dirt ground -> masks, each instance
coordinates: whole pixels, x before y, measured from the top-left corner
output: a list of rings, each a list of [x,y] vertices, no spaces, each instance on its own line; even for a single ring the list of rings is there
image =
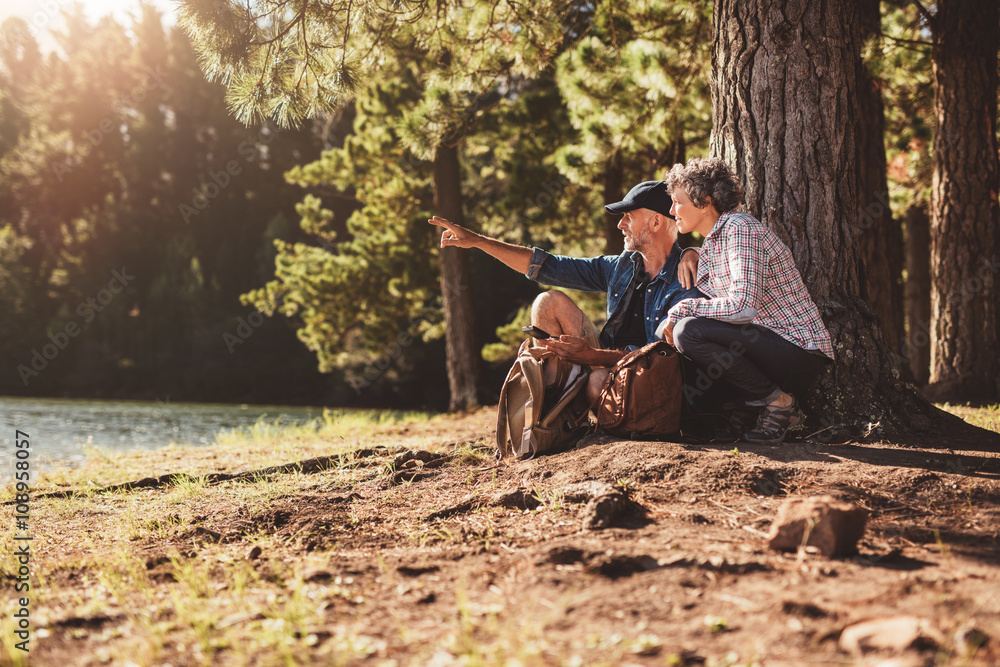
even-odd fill
[[[627,441],[591,435],[569,452],[495,466],[485,454],[494,412],[484,410],[456,420],[398,427],[378,435],[379,446],[357,449],[330,467],[298,476],[270,499],[241,501],[235,490],[207,507],[194,500],[173,516],[171,529],[133,536],[130,547],[144,558],[149,600],[182,584],[177,571],[196,559],[244,563],[261,582],[277,582],[311,601],[286,653],[240,648],[240,639],[211,643],[233,627],[268,629],[272,614],[259,612],[249,592],[247,607],[211,621],[201,654],[173,639],[177,626],[165,625],[155,651],[126,659],[140,621],[127,598],[87,607],[50,605],[43,615],[47,628],[31,653],[31,664],[271,664],[454,665],[1000,665],[1000,435],[979,429],[958,429],[953,436],[904,443],[826,444],[797,441],[775,446],[690,444]],[[871,516],[856,555],[832,559],[807,550],[787,554],[768,550],[764,536],[785,498],[829,494],[867,509]],[[842,643],[843,630],[863,621],[914,616],[915,633],[891,629],[886,636],[904,644],[896,649]],[[84,600],[94,581],[83,566],[52,573],[64,595]],[[208,568],[206,602],[233,589],[221,570]],[[438,443],[411,454],[406,439],[417,432]],[[162,487],[129,491],[152,507]],[[150,614],[170,621],[170,602]]]

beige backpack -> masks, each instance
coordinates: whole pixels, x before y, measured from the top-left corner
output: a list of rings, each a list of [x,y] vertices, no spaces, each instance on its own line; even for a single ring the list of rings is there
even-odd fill
[[[517,357],[502,387],[498,409],[496,436],[498,458],[514,455],[518,459],[531,458],[546,452],[563,448],[587,432],[589,426],[582,417],[588,410],[585,394],[580,391],[586,386],[590,368],[561,359],[542,348],[533,346],[529,338],[521,344]],[[548,388],[544,384],[543,367],[546,362],[558,364],[556,382]]]

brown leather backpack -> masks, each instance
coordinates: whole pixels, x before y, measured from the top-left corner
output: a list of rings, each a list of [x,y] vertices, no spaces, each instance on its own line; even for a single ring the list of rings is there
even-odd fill
[[[656,341],[629,353],[613,367],[602,391],[595,404],[596,427],[610,434],[631,437],[650,437],[672,435],[679,431],[682,399],[682,384],[680,359],[676,351],[666,341]]]

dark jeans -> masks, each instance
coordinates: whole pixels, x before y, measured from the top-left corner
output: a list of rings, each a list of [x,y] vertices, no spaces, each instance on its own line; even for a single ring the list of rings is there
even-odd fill
[[[777,398],[782,390],[794,394],[806,388],[830,360],[819,352],[811,352],[797,346],[767,328],[751,324],[734,324],[706,318],[690,317],[679,321],[673,331],[675,347],[685,357],[692,361],[698,368],[685,379],[685,393],[710,391],[719,380],[725,381],[749,405],[765,405]]]

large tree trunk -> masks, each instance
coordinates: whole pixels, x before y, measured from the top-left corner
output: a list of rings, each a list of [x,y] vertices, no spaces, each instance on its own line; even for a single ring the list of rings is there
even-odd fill
[[[931,299],[930,256],[931,241],[929,216],[923,205],[911,205],[906,214],[906,261],[907,279],[905,288],[908,335],[904,356],[907,357],[914,383],[920,388],[929,382],[930,363]]]
[[[858,91],[860,110],[859,116],[858,193],[857,229],[865,269],[867,296],[878,318],[890,352],[897,358],[901,356],[905,343],[902,276],[903,256],[903,242],[901,225],[892,217],[888,197],[887,170],[884,137],[884,109],[880,82],[873,77],[868,67],[861,65]],[[859,4],[862,40],[878,37],[881,33],[880,0],[865,0]],[[901,363],[897,368],[909,380],[909,366]]]
[[[624,194],[623,187],[623,168],[621,154],[616,152],[607,160],[603,176],[603,195],[605,204],[615,203],[621,200]],[[605,253],[611,255],[619,255],[624,249],[624,238],[621,231],[617,226],[621,219],[622,215],[609,213],[605,211],[604,216]]]
[[[1000,268],[1000,237],[997,199],[999,170],[995,130],[997,107],[997,57],[1000,34],[997,0],[947,0],[938,3],[938,11],[933,23],[934,41],[935,112],[934,169],[932,192],[932,333],[930,393],[936,400],[963,401],[995,401],[1000,395],[1000,346],[998,313]]]
[[[475,337],[472,277],[466,250],[449,247],[440,249],[441,281],[446,328],[446,360],[450,394],[450,411],[468,410],[479,405],[478,386],[479,355]],[[441,146],[437,148],[434,160],[434,204],[437,214],[459,224],[464,224],[458,152],[457,146]]]
[[[864,283],[858,239],[858,210],[864,206],[858,195],[858,90],[861,37],[859,11],[854,0],[829,0],[821,4],[807,0],[716,0],[714,8],[712,152],[734,166],[746,189],[746,209],[769,226],[786,242],[831,334],[837,359],[833,369],[824,374],[810,396],[802,397],[821,429],[867,432],[869,424],[880,424],[882,434],[891,435],[912,425],[922,426],[933,409],[895,373],[876,314],[863,295]]]

